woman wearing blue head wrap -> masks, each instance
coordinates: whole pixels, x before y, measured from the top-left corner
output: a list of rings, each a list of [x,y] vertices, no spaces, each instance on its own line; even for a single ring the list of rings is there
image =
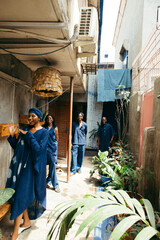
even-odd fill
[[[46,209],[46,167],[47,153],[48,131],[40,126],[40,120],[42,116],[41,111],[35,108],[30,108],[29,113],[28,120],[30,125],[23,130],[19,129],[20,133],[17,139],[15,135],[15,130],[13,121],[10,121],[9,126],[10,135],[8,139],[10,144],[14,150],[14,154],[12,158],[9,170],[6,186],[15,189],[15,193],[11,199],[11,215],[10,219],[13,220],[14,218],[14,227],[12,236],[11,240],[16,240],[19,234],[23,231],[31,227],[30,219],[35,219],[41,216]],[[21,218],[23,217],[24,221],[20,228]]]

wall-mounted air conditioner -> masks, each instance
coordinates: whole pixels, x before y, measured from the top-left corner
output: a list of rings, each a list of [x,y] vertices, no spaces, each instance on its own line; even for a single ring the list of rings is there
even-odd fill
[[[88,7],[84,8],[81,8],[80,17],[79,31],[79,35],[78,40],[83,41],[97,41],[98,39],[98,18],[97,9],[93,7]]]

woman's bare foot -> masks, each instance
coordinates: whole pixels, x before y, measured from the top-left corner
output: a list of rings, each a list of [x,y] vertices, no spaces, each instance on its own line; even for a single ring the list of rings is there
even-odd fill
[[[25,227],[23,228],[31,226],[31,222],[29,221],[24,221],[24,223],[19,227]]]

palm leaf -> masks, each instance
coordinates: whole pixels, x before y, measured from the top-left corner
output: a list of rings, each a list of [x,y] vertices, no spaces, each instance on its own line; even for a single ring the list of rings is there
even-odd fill
[[[80,210],[77,211],[75,215],[74,215],[72,220],[73,220],[79,215],[84,213],[85,212],[90,210],[94,208],[94,209],[98,207],[103,206],[103,207],[109,205],[113,205],[113,202],[108,199],[104,199],[99,198],[95,199],[89,199],[89,201],[85,202],[84,208],[83,206]],[[115,202],[115,205],[119,205],[119,203]]]
[[[110,239],[118,240],[125,232],[129,228],[133,225],[138,221],[141,220],[147,225],[144,229],[140,231],[135,239],[138,240],[147,240],[159,232],[154,228],[155,224],[154,215],[152,207],[149,201],[145,199],[143,200],[150,222],[153,227],[149,226],[149,222],[146,221],[145,213],[141,204],[135,199],[130,197],[126,192],[122,190],[117,191],[113,190],[105,192],[98,192],[98,194],[87,194],[83,199],[70,201],[69,203],[65,204],[65,203],[58,205],[58,208],[55,208],[58,215],[49,233],[49,238],[46,239],[51,239],[56,229],[58,228],[57,237],[59,233],[59,240],[64,240],[69,230],[72,226],[76,218],[81,214],[85,214],[89,210],[93,209],[93,211],[81,224],[78,230],[75,235],[76,237],[82,232],[84,228],[88,227],[86,238],[89,236],[91,231],[100,223],[105,219],[115,215],[122,214],[130,215],[132,216],[127,216],[117,225],[112,234]]]
[[[69,201],[66,203],[67,202],[63,202],[57,205],[56,206],[53,211],[49,214],[48,221],[49,222],[56,214],[58,212],[65,207],[68,208],[69,205],[75,204],[75,200],[71,200],[73,201]]]
[[[76,234],[77,237],[87,225],[91,224],[88,231],[87,235],[88,237],[90,233],[96,225],[97,225],[105,219],[118,214],[133,214],[133,212],[129,209],[126,207],[121,206],[112,204],[113,205],[103,206],[98,209],[90,215],[83,222],[80,226]]]
[[[142,206],[138,200],[134,198],[132,198],[132,202],[134,205],[134,206],[138,213],[141,217],[142,219],[146,220],[145,213]]]
[[[119,190],[119,193],[123,196],[125,201],[126,201],[126,203],[130,208],[131,209],[135,212],[135,210],[132,202],[130,197],[125,191],[121,190]]]
[[[59,240],[64,240],[66,235],[67,235],[67,234],[69,230],[72,226],[74,222],[72,219],[73,219],[73,215],[76,213],[77,209],[75,209],[67,215],[64,219],[64,220],[61,225],[59,237]]]
[[[53,234],[58,226],[58,232],[59,232],[61,227],[60,224],[61,223],[60,218],[63,214],[63,213],[70,207],[66,208],[62,210],[61,211],[60,213],[55,220],[47,236],[47,240],[48,240],[52,239]]]
[[[154,229],[155,227],[155,218],[152,205],[151,204],[147,199],[143,199],[143,201],[147,214],[148,217],[151,225]]]
[[[110,237],[109,240],[119,240],[124,233],[134,224],[138,221],[142,219],[140,217],[136,215],[137,216],[131,216],[124,218],[126,219],[121,220],[120,224],[119,222],[118,224],[115,228]]]
[[[125,202],[121,194],[123,194],[122,190],[121,192],[114,190],[110,190],[110,191],[118,200],[118,201],[124,205],[125,205]]]
[[[135,240],[148,240],[152,237],[158,233],[159,232],[155,229],[149,226],[147,227],[146,227],[142,230],[140,232],[136,237]]]
[[[113,202],[117,202],[114,196],[113,196],[109,193],[108,192],[108,191],[103,192],[99,191],[101,192],[97,192],[97,196],[98,195],[106,199],[112,200]]]

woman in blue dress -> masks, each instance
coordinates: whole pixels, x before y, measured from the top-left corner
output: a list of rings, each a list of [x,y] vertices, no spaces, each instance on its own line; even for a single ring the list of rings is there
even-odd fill
[[[48,131],[40,126],[40,120],[42,116],[41,111],[35,108],[30,108],[29,113],[28,120],[30,125],[23,130],[19,129],[20,133],[16,139],[14,125],[13,121],[10,121],[9,126],[10,135],[8,139],[11,146],[14,150],[14,154],[11,161],[6,186],[15,189],[15,193],[11,199],[11,215],[10,219],[14,221],[14,227],[12,236],[10,240],[16,240],[21,232],[31,227],[31,223],[30,220],[35,219],[41,216],[46,209],[46,167],[47,153]],[[24,220],[20,228],[22,216]]]
[[[44,129],[45,127],[49,132],[48,142],[47,149],[47,163],[49,166],[49,173],[47,179],[47,188],[49,188],[55,190],[55,192],[59,193],[60,192],[59,185],[56,173],[57,154],[58,150],[58,128],[55,124],[55,120],[53,116],[50,114],[48,114],[45,119]]]

